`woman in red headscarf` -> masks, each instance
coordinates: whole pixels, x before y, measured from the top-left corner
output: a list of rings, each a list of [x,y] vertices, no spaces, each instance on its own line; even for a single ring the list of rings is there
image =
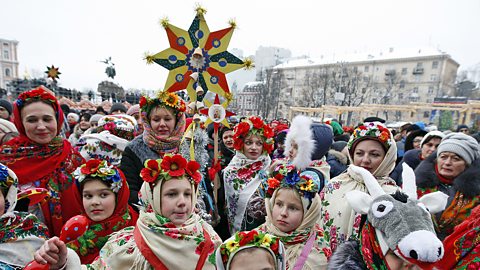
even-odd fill
[[[14,123],[18,130],[20,136],[9,141],[0,147],[0,162],[6,165],[18,175],[20,192],[32,188],[45,188],[48,192],[47,200],[29,207],[29,211],[35,214],[48,226],[51,236],[59,234],[63,225],[67,220],[80,212],[76,205],[69,202],[74,193],[72,188],[73,178],[71,173],[85,161],[72,147],[68,141],[59,136],[63,122],[64,116],[56,97],[45,87],[40,87],[35,89],[22,93],[14,103]]]

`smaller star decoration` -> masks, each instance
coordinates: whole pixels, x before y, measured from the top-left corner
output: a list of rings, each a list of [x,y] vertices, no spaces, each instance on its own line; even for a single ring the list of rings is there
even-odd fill
[[[226,100],[220,104],[219,96],[217,93],[213,104],[205,98],[203,101],[207,108],[199,110],[200,112],[208,117],[204,125],[207,126],[213,122],[214,126],[214,130],[216,133],[221,123],[223,125],[229,128],[229,124],[226,118],[227,117],[235,115],[235,114],[231,112],[226,110],[226,109],[230,101]]]
[[[54,81],[57,81],[55,80],[59,79],[59,75],[61,75],[61,72],[59,72],[59,68],[52,65],[53,66],[49,67],[47,65],[47,71],[44,72],[47,74],[48,78],[50,78]]]

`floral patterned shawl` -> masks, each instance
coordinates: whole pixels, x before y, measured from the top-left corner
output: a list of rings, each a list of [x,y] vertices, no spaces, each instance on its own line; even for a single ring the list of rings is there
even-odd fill
[[[320,195],[321,199],[321,218],[320,223],[323,229],[328,236],[328,245],[323,247],[326,250],[334,251],[338,245],[352,238],[358,240],[361,215],[356,213],[351,207],[345,198],[345,194],[350,191],[355,190],[362,191],[368,194],[368,191],[361,176],[354,173],[349,167],[346,172],[334,178],[325,186]],[[373,174],[387,194],[394,193],[398,188],[393,180],[388,176],[393,169],[395,165],[397,150],[395,143],[392,143],[385,156],[384,160]],[[352,161],[350,154],[349,159]]]
[[[257,160],[250,160],[242,153],[238,151],[229,164],[224,170],[224,177],[225,193],[227,208],[227,213],[230,230],[232,234],[246,229],[245,220],[245,215],[255,202],[253,201],[258,198],[253,198],[254,193],[258,191],[262,182],[267,179],[266,172],[270,165],[271,161],[270,157],[266,154],[262,154]],[[263,209],[263,198],[259,198],[258,202],[255,204],[260,205]],[[264,210],[262,209],[258,216],[266,216]]]
[[[152,188],[146,181],[142,186],[140,193],[140,197],[143,207],[140,212],[140,216],[137,222],[137,227],[128,227],[112,235],[100,252],[100,255],[87,269],[153,269],[152,266],[140,250],[135,239],[139,233],[141,237],[151,251],[163,264],[168,269],[195,269],[201,253],[208,246],[208,255],[202,269],[215,269],[215,250],[222,242],[211,226],[193,212],[188,220],[180,227],[175,226],[171,221],[161,215],[161,199],[159,195],[161,193],[162,179]],[[192,205],[195,205],[196,197],[192,196]],[[209,235],[211,241],[207,241],[204,235]],[[207,242],[213,242],[213,246],[209,246]]]
[[[267,214],[266,223],[258,228],[261,231],[267,232],[280,238],[281,242],[284,244],[286,251],[287,269],[294,269],[294,266],[307,242],[312,235],[315,237],[314,244],[302,268],[306,270],[314,269],[318,269],[318,267],[325,267],[327,264],[326,257],[318,244],[324,241],[324,234],[317,222],[320,217],[320,198],[318,194],[313,198],[310,207],[304,214],[302,222],[298,228],[294,231],[289,233],[285,233],[279,230],[272,222],[272,216],[273,206],[279,189],[276,189],[271,198],[266,198],[266,206]]]

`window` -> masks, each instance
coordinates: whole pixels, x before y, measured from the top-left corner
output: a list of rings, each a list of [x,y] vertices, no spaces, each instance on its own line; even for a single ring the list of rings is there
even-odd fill
[[[3,54],[3,58],[8,60],[9,58],[10,60],[9,54],[9,50],[4,50]]]
[[[437,69],[439,64],[438,61],[433,61],[432,64],[432,69]]]
[[[403,80],[401,80],[399,84],[399,88],[401,88],[401,89],[405,88],[405,81]]]
[[[376,71],[379,71],[379,67],[376,67]]]
[[[407,73],[407,68],[402,68],[401,75],[406,75]]]
[[[428,90],[428,94],[433,94],[434,91],[434,87],[433,86],[429,86]]]
[[[362,88],[362,94],[365,94],[367,90],[367,88]]]
[[[418,87],[414,87],[413,89],[413,93],[418,93]]]
[[[421,80],[421,75],[417,75],[419,74],[415,75],[415,82],[420,82]]]
[[[353,72],[356,73],[358,72],[358,67],[353,67]]]
[[[373,98],[372,101],[373,104],[376,104],[377,103],[377,99],[375,98]]]
[[[436,74],[432,74],[430,78],[431,81],[436,81],[437,79],[437,75]]]
[[[403,93],[399,93],[398,96],[399,99],[403,99]]]
[[[8,68],[6,68],[5,71],[5,77],[10,77],[11,75],[11,70]]]
[[[364,68],[364,72],[369,72],[369,66],[365,66]]]
[[[409,96],[409,100],[412,102],[418,102],[419,101],[419,97],[415,97],[411,96],[410,98]]]
[[[428,103],[432,103],[434,101],[431,99],[427,99],[426,102]]]
[[[418,62],[417,64],[417,68],[422,68],[423,67],[423,63],[422,62]]]

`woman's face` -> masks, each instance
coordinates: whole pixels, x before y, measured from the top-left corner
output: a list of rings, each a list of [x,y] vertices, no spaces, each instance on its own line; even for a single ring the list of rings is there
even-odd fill
[[[7,120],[9,119],[9,113],[7,109],[5,108],[0,106],[0,118]]]
[[[116,197],[114,192],[104,183],[100,180],[92,180],[85,183],[83,189],[82,195],[83,201],[83,205],[87,215],[92,220],[97,222],[105,220],[110,217],[111,217],[114,212],[116,204]]]
[[[234,134],[233,130],[228,130],[224,132],[222,136],[222,139],[225,146],[230,149],[233,149],[234,145],[233,134]]]
[[[421,145],[420,145],[423,138],[423,136],[418,136],[414,138],[413,141],[413,149],[420,149],[421,147]]]
[[[385,261],[387,262],[389,269],[394,270],[402,270],[417,269],[415,265],[412,264],[407,262],[400,258],[391,251],[389,250],[385,256]]]
[[[383,148],[380,143],[374,140],[367,139],[358,143],[353,153],[353,161],[354,165],[359,166],[364,168],[373,174],[378,167],[379,167],[383,160],[386,154]]]
[[[424,159],[431,155],[437,148],[441,141],[441,138],[437,137],[433,137],[435,138],[431,138],[428,142],[424,143],[422,147],[421,148],[421,155],[423,159]]]
[[[466,162],[460,157],[454,153],[450,152],[441,152],[437,158],[437,166],[439,174],[444,177],[448,179],[453,179],[455,178],[466,169]]]
[[[88,121],[85,117],[81,117],[80,121],[79,126],[81,130],[85,131],[89,128],[91,127],[89,120]]]
[[[57,134],[57,122],[54,110],[51,106],[46,104],[42,102],[35,102],[27,105],[21,110],[21,115],[22,123],[25,129],[26,135],[29,139],[36,143],[41,144],[46,144],[50,142]]]
[[[153,130],[157,134],[162,138],[166,138],[170,136],[174,129],[176,124],[176,120],[175,117],[170,110],[159,106],[156,106],[150,113],[150,124]]]
[[[267,250],[263,248],[254,247],[237,252],[230,263],[230,270],[255,270],[259,269],[264,270],[275,270],[275,262],[271,254]]]
[[[192,198],[194,191],[191,184],[186,178],[180,179],[173,178],[167,181],[163,181],[161,189],[161,215],[171,220],[172,223],[176,226],[182,226],[189,217],[192,211]]]
[[[255,160],[261,156],[263,152],[263,141],[259,136],[255,135],[249,135],[244,139],[243,153],[248,159]]]
[[[272,211],[272,223],[281,231],[285,233],[291,232],[297,229],[301,224],[303,220],[303,208],[302,203],[300,199],[294,190],[289,188],[283,188],[278,191],[275,200]]]
[[[67,120],[68,124],[72,125],[76,124],[76,118],[72,115],[67,115]]]

